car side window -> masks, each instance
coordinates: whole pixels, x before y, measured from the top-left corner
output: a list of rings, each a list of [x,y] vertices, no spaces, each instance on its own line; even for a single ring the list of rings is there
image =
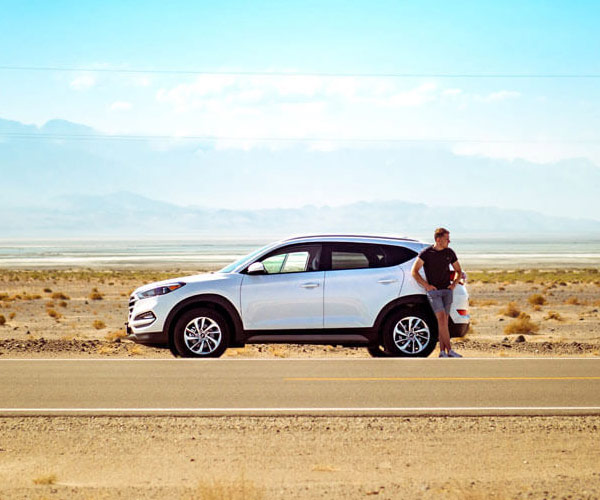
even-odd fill
[[[315,271],[319,269],[320,263],[320,247],[308,248],[304,247],[300,248],[287,249],[289,250],[282,249],[281,253],[277,253],[273,255],[268,256],[261,261],[265,268],[267,274],[296,273],[300,272]]]
[[[419,254],[415,251],[406,247],[398,246],[386,245],[383,247],[386,255],[386,266],[389,267],[399,265],[404,263],[412,259]]]
[[[376,268],[385,266],[385,254],[380,246],[376,245],[362,244],[336,244],[331,246],[331,270],[341,270],[371,268]]]

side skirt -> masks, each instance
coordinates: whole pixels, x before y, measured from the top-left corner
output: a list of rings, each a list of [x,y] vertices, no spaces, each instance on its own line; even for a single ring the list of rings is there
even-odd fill
[[[370,328],[353,328],[349,329],[329,329],[307,330],[244,330],[245,343],[283,343],[306,344],[329,345],[354,346],[366,346],[377,342],[377,330]]]

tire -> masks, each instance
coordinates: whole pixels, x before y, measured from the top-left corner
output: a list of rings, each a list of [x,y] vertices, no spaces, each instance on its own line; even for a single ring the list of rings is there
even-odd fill
[[[429,356],[435,348],[438,339],[437,322],[435,316],[428,314],[420,309],[410,309],[406,308],[393,313],[385,323],[382,332],[384,348],[390,355],[400,357],[409,357],[416,358]]]
[[[174,347],[179,356],[189,358],[213,358],[220,357],[228,347],[229,343],[230,335],[228,323],[223,316],[213,309],[207,308],[198,308],[186,312],[179,319],[176,324],[174,332]]]
[[[371,346],[367,347],[367,349],[371,357],[377,358],[381,358],[390,357],[390,354],[381,347],[382,346],[376,345],[378,346]]]

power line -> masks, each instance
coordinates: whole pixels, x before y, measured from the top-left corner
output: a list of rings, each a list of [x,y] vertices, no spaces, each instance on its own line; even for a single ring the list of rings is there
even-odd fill
[[[582,74],[574,73],[448,73],[380,73],[314,72],[257,71],[234,71],[194,70],[119,68],[62,67],[46,66],[0,66],[0,71],[24,71],[47,72],[78,72],[136,74],[188,75],[245,76],[274,77],[335,77],[346,78],[350,77],[357,78],[458,78],[472,79],[479,78],[484,79],[488,78],[519,79],[595,79],[600,78],[600,73],[586,73]]]
[[[570,144],[600,144],[600,139],[584,140],[552,139],[524,139],[518,140],[500,139],[464,138],[363,138],[339,137],[276,137],[254,136],[247,137],[198,135],[180,136],[159,135],[85,134],[8,133],[0,133],[0,138],[35,140],[62,140],[85,141],[201,141],[209,142],[226,141],[255,142],[319,142],[350,143],[382,144],[395,143],[470,143],[493,144],[549,144],[553,143]]]

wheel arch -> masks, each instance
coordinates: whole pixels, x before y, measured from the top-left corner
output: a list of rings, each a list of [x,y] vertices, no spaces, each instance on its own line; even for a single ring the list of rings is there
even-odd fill
[[[242,347],[244,344],[242,337],[243,328],[241,318],[235,306],[225,297],[215,294],[202,294],[189,297],[175,305],[167,317],[164,328],[168,339],[168,344],[172,353],[177,356],[173,341],[175,326],[179,318],[188,311],[200,307],[205,307],[213,309],[221,314],[226,320],[231,333],[230,347]]]

